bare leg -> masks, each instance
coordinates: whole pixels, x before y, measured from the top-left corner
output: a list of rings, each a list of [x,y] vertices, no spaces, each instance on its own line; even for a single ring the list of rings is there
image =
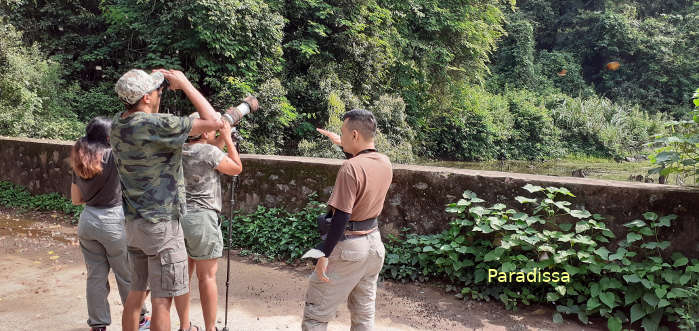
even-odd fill
[[[147,293],[146,291],[129,291],[126,301],[124,305],[124,309],[122,317],[122,326],[123,330],[128,331],[136,331],[138,330],[141,308],[145,300]],[[169,315],[168,317],[168,326],[169,324]],[[151,330],[155,330],[152,326]]]
[[[170,309],[172,302],[172,298],[159,298],[151,297],[152,309],[153,310],[150,330],[155,331],[170,331]],[[139,313],[140,305],[136,311]]]
[[[191,322],[189,314],[190,308],[190,297],[188,293],[179,297],[175,297],[175,308],[177,312],[180,323],[180,328],[186,330],[190,327]],[[189,287],[191,291],[191,281],[195,265],[193,260],[190,258],[188,258],[188,266],[189,280],[190,284]]]
[[[174,297],[175,306],[180,322],[180,328],[185,330],[189,329],[191,321],[190,320],[190,296],[189,292],[183,295]]]
[[[217,293],[216,274],[218,262],[216,258],[208,260],[195,261],[198,281],[205,327],[206,331],[211,331],[215,330],[215,326],[217,310]]]

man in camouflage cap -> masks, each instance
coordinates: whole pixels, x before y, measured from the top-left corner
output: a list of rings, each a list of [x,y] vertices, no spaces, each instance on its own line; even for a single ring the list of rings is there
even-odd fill
[[[116,115],[112,126],[110,141],[116,161],[121,183],[128,244],[128,251],[132,275],[131,288],[125,304],[122,320],[123,330],[137,330],[140,310],[150,284],[152,308],[151,330],[170,330],[170,307],[173,300],[185,300],[189,290],[188,284],[187,256],[180,221],[186,212],[186,204],[182,164],[182,147],[188,136],[222,128],[223,123],[215,117],[215,111],[206,99],[193,86],[181,71],[159,69],[150,74],[134,68],[122,76],[114,88],[127,109]],[[165,79],[169,80],[170,90],[182,90],[200,115],[200,120],[158,113]]]

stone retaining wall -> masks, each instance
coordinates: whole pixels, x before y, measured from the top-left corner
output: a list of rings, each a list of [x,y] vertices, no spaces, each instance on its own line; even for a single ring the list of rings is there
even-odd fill
[[[392,184],[387,197],[381,219],[383,233],[398,233],[406,227],[421,233],[433,233],[444,229],[449,220],[444,204],[458,200],[464,190],[471,190],[490,204],[501,202],[513,207],[518,207],[514,197],[529,194],[521,188],[528,183],[543,186],[564,186],[575,194],[574,206],[605,216],[609,227],[619,236],[625,235],[624,223],[640,217],[646,210],[664,214],[674,213],[679,216],[671,229],[663,229],[662,237],[672,241],[671,250],[679,250],[690,256],[699,258],[699,189],[679,186],[622,182],[579,178],[546,176],[395,164]],[[266,206],[281,206],[293,209],[301,207],[307,202],[310,195],[316,192],[321,201],[328,200],[341,160],[282,156],[242,155],[244,171],[241,175],[235,197],[237,207],[250,212],[259,204]],[[70,178],[69,153],[72,142],[0,137],[0,179],[23,185],[35,194],[53,192],[69,196]],[[230,210],[230,178],[223,176],[224,210]]]

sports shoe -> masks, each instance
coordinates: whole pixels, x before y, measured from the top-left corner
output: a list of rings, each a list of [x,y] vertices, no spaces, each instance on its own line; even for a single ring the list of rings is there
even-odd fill
[[[139,323],[139,331],[149,330],[150,329],[151,317],[149,316],[144,316],[142,320]]]

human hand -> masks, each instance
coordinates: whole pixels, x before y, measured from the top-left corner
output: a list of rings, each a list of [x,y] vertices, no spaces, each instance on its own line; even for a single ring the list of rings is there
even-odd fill
[[[169,89],[174,91],[175,90],[180,90],[186,87],[191,84],[187,78],[182,71],[170,69],[171,70],[161,69],[155,69],[154,72],[161,72],[168,81],[169,83]]]
[[[340,146],[341,144],[341,140],[340,135],[337,134],[323,129],[317,128],[316,130],[320,133],[328,137],[333,144]]]
[[[327,276],[326,273],[329,261],[327,257],[322,257],[318,258],[317,263],[315,267],[315,272],[319,279],[324,282],[330,282],[330,280]]]
[[[231,129],[232,131],[230,124],[228,123],[229,122],[224,120],[222,124],[222,126],[219,131],[220,131],[221,135],[222,135],[225,137],[231,137]]]
[[[244,99],[245,103],[246,102],[250,105],[251,109],[250,110],[251,112],[255,112],[258,110],[259,106],[259,104],[257,98],[253,96],[249,96]]]

